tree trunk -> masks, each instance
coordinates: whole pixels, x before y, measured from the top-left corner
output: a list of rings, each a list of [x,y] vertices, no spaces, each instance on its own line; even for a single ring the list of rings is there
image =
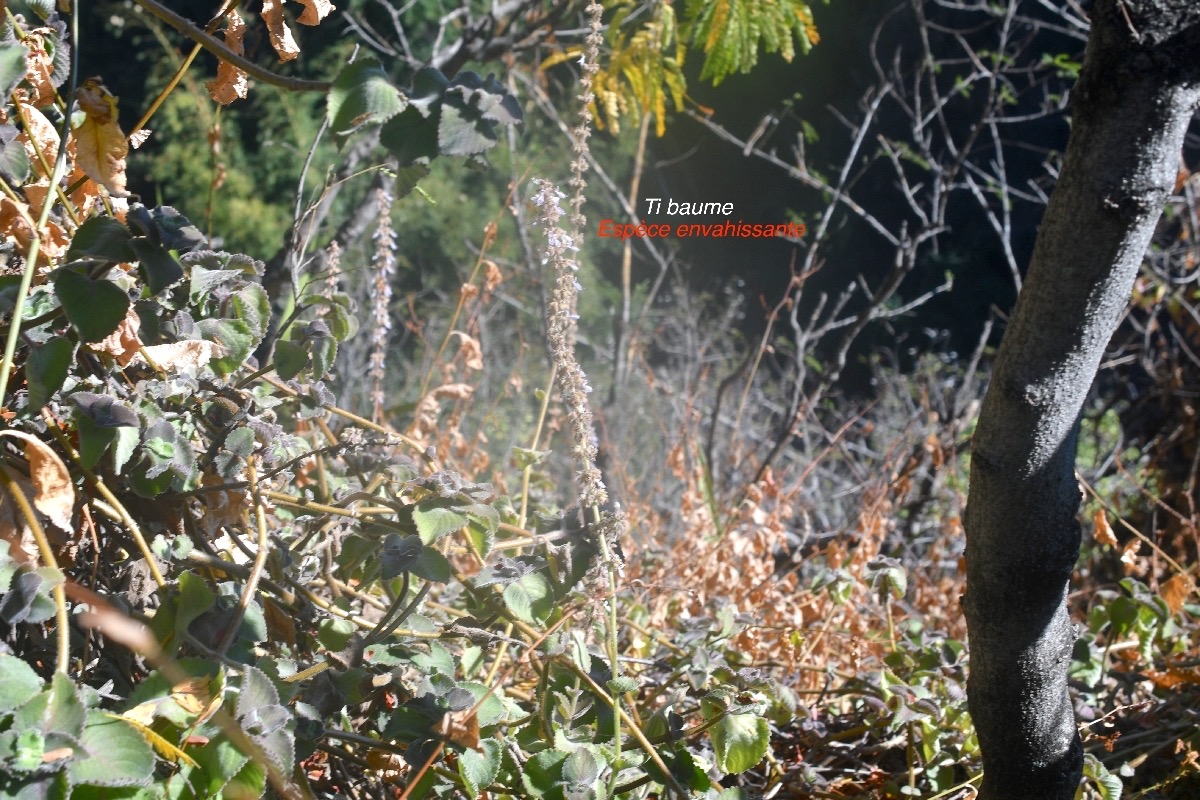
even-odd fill
[[[1000,350],[973,442],[969,502],[966,514],[968,588],[963,600],[970,640],[969,704],[985,762],[982,800],[1073,800],[1080,779],[1083,753],[1066,681],[1075,635],[1065,604],[1068,581],[1078,556],[1081,532],[1078,516],[1080,495],[1074,473],[1078,418],[1103,353],[1121,317],[1135,277],[1177,173],[1183,138],[1200,98],[1200,4],[1193,0],[1097,0],[1092,10],[1092,29],[1080,77],[1072,97],[1072,132],[1062,172],[1043,218],[1026,281]]]

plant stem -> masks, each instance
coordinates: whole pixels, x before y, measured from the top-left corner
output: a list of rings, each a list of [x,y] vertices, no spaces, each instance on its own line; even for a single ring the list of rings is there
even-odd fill
[[[0,481],[20,511],[31,531],[44,565],[57,571],[59,570],[53,551],[33,508],[13,478],[4,467],[0,467]],[[56,670],[64,675],[68,673],[69,661],[69,619],[67,611],[64,584],[65,577],[54,586],[52,593],[56,608],[57,642]]]

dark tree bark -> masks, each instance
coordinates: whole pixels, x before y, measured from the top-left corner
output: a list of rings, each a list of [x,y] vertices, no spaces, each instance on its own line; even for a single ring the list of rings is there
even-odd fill
[[[1075,633],[1065,605],[1068,581],[1078,556],[1081,530],[1077,515],[1081,498],[1074,475],[1078,418],[1103,353],[1125,308],[1133,281],[1176,176],[1184,136],[1200,98],[1200,4],[1194,0],[1097,0],[1092,11],[1092,27],[1081,74],[1072,98],[1072,133],[1061,175],[1045,213],[1026,280],[1000,351],[974,438],[969,501],[966,515],[968,588],[963,600],[970,641],[969,705],[984,756],[983,800],[1073,800],[1080,779],[1083,753],[1066,684]]]

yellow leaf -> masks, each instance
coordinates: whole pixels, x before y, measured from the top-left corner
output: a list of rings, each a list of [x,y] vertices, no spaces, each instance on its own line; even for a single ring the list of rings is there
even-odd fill
[[[263,0],[261,15],[268,29],[270,40],[281,62],[289,61],[299,56],[299,48],[295,41],[291,32],[284,19],[283,6],[283,0]]]
[[[1111,547],[1115,547],[1118,543],[1113,531],[1108,521],[1104,508],[1099,508],[1094,515],[1094,539],[1101,544]]]
[[[123,716],[105,712],[105,716],[125,722],[135,728],[162,758],[175,763],[182,762],[197,769],[199,764],[185,752],[147,725],[128,716]]]
[[[30,466],[30,478],[34,491],[33,505],[57,527],[68,531],[72,529],[71,521],[75,498],[74,488],[66,466],[58,455],[45,443],[33,436],[19,431],[0,431],[0,435],[18,438],[25,442],[25,454]]]
[[[110,94],[98,78],[90,78],[84,82],[77,93],[78,104],[86,112],[86,119],[74,132],[77,164],[89,178],[104,186],[115,197],[126,197],[125,159],[128,152],[128,143],[117,122],[117,98]]]
[[[205,84],[213,100],[222,105],[227,105],[238,99],[243,99],[247,96],[248,86],[248,77],[244,71],[223,60],[218,63],[216,78]],[[245,23],[236,10],[231,10],[226,19],[226,26],[224,32],[224,42],[231,51],[238,55],[244,54],[244,38],[246,27]]]
[[[330,0],[297,0],[306,7],[297,20],[300,24],[311,26],[319,24],[335,7]]]

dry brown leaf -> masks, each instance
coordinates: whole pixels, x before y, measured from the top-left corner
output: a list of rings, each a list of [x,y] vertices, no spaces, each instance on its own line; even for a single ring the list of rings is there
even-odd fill
[[[281,641],[294,648],[297,641],[297,632],[295,622],[291,615],[279,604],[270,598],[263,598],[263,608],[268,634],[272,641]]]
[[[1094,539],[1099,543],[1109,547],[1113,547],[1117,546],[1118,542],[1108,521],[1105,509],[1101,508],[1096,510],[1093,521],[1094,523]]]
[[[469,369],[478,370],[483,370],[483,360],[481,347],[479,342],[474,338],[460,331],[455,331],[451,334],[460,338],[460,344],[458,352],[458,356],[462,357],[464,365]]]
[[[283,5],[283,0],[263,0],[261,15],[268,29],[270,40],[281,62],[287,62],[299,56],[299,49],[284,18]]]
[[[1137,566],[1137,553],[1140,548],[1141,543],[1139,539],[1133,538],[1122,547],[1120,559],[1121,563],[1126,567],[1127,572]]]
[[[56,452],[45,443],[33,436],[20,431],[0,431],[0,436],[10,436],[25,441],[25,454],[30,466],[30,479],[34,493],[32,502],[35,508],[49,519],[58,528],[67,531],[72,529],[71,521],[75,502],[75,492],[68,469]]]
[[[90,349],[95,352],[110,355],[122,369],[129,364],[137,355],[142,344],[139,337],[140,317],[134,308],[130,307],[125,318],[109,336],[98,342],[89,345]]]
[[[21,121],[21,131],[17,137],[23,144],[32,169],[32,173],[40,177],[43,184],[52,168],[57,155],[60,140],[58,130],[41,111],[25,98],[23,90],[14,93],[17,114]]]
[[[134,149],[137,149],[146,142],[153,132],[151,129],[143,128],[138,129],[138,130],[131,132],[128,138],[130,146]]]
[[[245,99],[248,91],[248,76],[244,71],[223,60],[219,62],[215,79],[205,84],[213,100],[222,105],[227,105],[238,99]],[[226,26],[224,32],[224,41],[227,47],[237,55],[241,55],[245,52],[243,43],[246,27],[245,23],[236,10],[231,10],[226,19]]]
[[[113,196],[122,197],[128,196],[126,189],[125,160],[128,153],[128,141],[117,123],[117,98],[110,94],[98,79],[92,78],[85,81],[77,93],[79,104],[86,114],[86,119],[73,133],[76,146],[77,164],[89,178],[104,186]]]
[[[173,686],[171,696],[186,713],[200,715],[194,724],[199,725],[209,718],[219,706],[222,699],[220,693],[213,695],[211,679],[206,677],[190,677]]]
[[[479,723],[474,709],[467,709],[457,712],[446,712],[435,731],[453,744],[477,750],[479,749]]]
[[[53,102],[55,95],[55,89],[52,80],[54,69],[53,57],[48,52],[45,43],[46,36],[55,37],[55,32],[48,28],[37,28],[27,32],[21,42],[26,50],[26,72],[25,79],[34,90],[34,94],[30,99],[35,106],[46,106]]]
[[[224,352],[224,348],[215,342],[203,340],[187,340],[178,342],[144,347],[141,352],[135,354],[132,360],[145,361],[146,357],[162,370],[195,373],[208,365],[211,360],[218,357]]]
[[[318,25],[335,7],[330,0],[296,0],[306,7],[297,20],[301,24],[312,26]]]
[[[11,555],[22,562],[36,562],[39,558],[37,545],[27,521],[15,502],[4,489],[0,487],[0,539],[9,543]],[[33,487],[22,474],[10,474],[16,484],[16,490],[22,492],[27,497],[33,494]]]
[[[1160,595],[1170,610],[1172,614],[1178,613],[1196,587],[1192,578],[1184,573],[1177,573],[1163,583],[1160,589]]]
[[[486,292],[491,293],[503,282],[503,275],[497,264],[493,261],[489,260],[484,260],[485,272],[485,283],[484,287]]]

